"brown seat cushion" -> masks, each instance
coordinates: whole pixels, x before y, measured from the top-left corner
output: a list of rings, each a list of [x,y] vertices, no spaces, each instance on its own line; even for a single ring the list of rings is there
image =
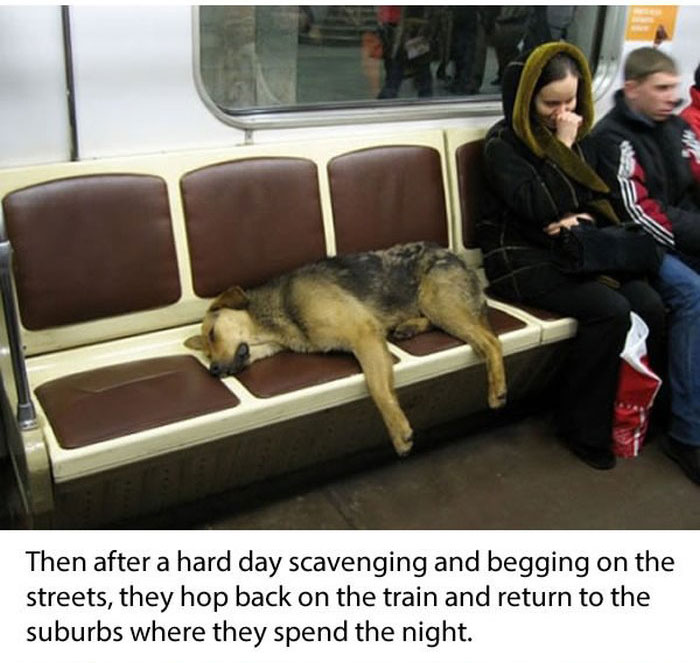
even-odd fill
[[[460,340],[439,330],[431,330],[407,340],[395,342],[398,347],[415,356],[423,356],[465,344]],[[495,334],[499,335],[525,327],[526,323],[498,309],[488,308],[488,315],[489,321]]]
[[[520,309],[541,320],[551,322],[564,319],[570,317],[537,307],[519,303],[514,305]]]
[[[36,394],[61,446],[68,449],[77,448],[236,406],[240,402],[219,380],[212,378],[201,364],[192,356],[169,356],[160,358],[131,362],[75,374],[45,383],[36,389]]]
[[[334,219],[337,251],[342,254],[387,248],[396,244],[417,241],[432,241],[446,247],[448,241],[445,200],[440,155],[434,148],[419,146],[386,146],[360,150],[336,157],[329,162],[328,168]]]
[[[496,301],[500,301],[506,304],[517,308],[543,321],[549,322],[553,322],[570,317],[561,314],[530,305],[524,304],[520,302],[509,302],[501,298],[495,297],[489,292],[489,298]]]
[[[260,398],[266,398],[346,377],[361,372],[359,364],[352,355],[347,353],[303,354],[286,351],[256,362],[242,371],[236,376],[251,393]],[[395,345],[416,356],[422,356],[464,344],[461,341],[439,330],[433,330],[404,341],[396,342]],[[524,322],[497,309],[490,309],[488,313],[491,325],[496,335],[525,327]]]
[[[343,378],[361,372],[361,368],[353,355],[346,353],[319,353],[303,354],[286,351],[255,362],[239,373],[236,376],[251,393],[260,398],[267,398]]]
[[[232,285],[247,287],[258,285],[279,274],[325,257],[325,243],[316,166],[312,161],[298,158],[252,158],[218,164],[193,171],[182,177],[181,185],[195,292],[201,297],[214,297]]]
[[[3,206],[9,238],[13,247],[15,274],[21,319],[26,328],[36,330],[158,307],[177,302],[181,292],[166,186],[161,178],[146,175],[110,174],[59,179],[12,192],[3,199]]]

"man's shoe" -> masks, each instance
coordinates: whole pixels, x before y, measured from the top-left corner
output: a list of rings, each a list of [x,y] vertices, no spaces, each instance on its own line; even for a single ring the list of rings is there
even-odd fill
[[[614,454],[611,450],[588,446],[570,444],[569,447],[574,454],[592,468],[600,470],[608,470],[614,468],[616,464],[616,458]]]
[[[682,443],[669,436],[663,446],[664,451],[668,457],[676,462],[690,479],[697,484],[700,484],[700,446],[690,445]]]

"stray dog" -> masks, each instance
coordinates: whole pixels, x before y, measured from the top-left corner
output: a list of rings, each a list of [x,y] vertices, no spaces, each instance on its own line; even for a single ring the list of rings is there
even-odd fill
[[[477,277],[456,254],[438,246],[425,243],[411,243],[384,250],[333,257],[299,268],[245,292],[238,286],[231,287],[213,301],[203,320],[201,334],[186,340],[187,347],[204,352],[210,361],[210,373],[216,377],[231,376],[253,362],[286,349],[305,353],[338,350],[352,352],[360,363],[371,395],[383,418],[396,452],[402,456],[411,451],[413,431],[398,402],[393,383],[392,359],[385,338],[406,339],[435,326],[470,344],[478,355],[486,361],[488,377],[488,403],[493,409],[505,404],[506,385],[501,346],[488,324],[485,298]]]

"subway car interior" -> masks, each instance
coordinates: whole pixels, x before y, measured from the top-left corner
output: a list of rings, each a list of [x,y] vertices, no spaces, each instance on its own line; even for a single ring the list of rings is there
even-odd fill
[[[435,329],[404,340],[388,340],[397,400],[414,429],[413,450],[398,458],[359,365],[349,353],[277,353],[231,375],[210,374],[207,356],[187,345],[213,301],[233,284],[250,289],[310,262],[412,242],[433,242],[450,249],[488,286],[476,229],[484,186],[483,145],[487,130],[502,118],[502,75],[508,62],[542,43],[561,40],[578,46],[590,64],[596,118],[611,109],[627,53],[643,45],[663,50],[679,64],[679,108],[687,104],[696,66],[700,9],[692,6],[499,6],[85,5],[1,6],[0,195],[1,376],[0,525],[3,529],[694,529],[700,526],[700,491],[662,451],[668,424],[666,396],[657,399],[642,447],[603,473],[580,461],[558,438],[552,416],[562,369],[577,321],[488,295],[486,315],[502,349],[509,398],[504,409],[489,408],[485,364],[470,344]]]

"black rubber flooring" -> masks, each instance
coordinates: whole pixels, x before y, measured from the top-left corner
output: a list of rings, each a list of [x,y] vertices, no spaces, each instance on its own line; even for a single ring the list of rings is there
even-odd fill
[[[183,526],[198,528],[251,529],[694,529],[700,527],[700,487],[692,483],[661,451],[661,435],[652,435],[639,458],[619,460],[616,469],[598,472],[582,463],[555,440],[547,415],[524,417],[502,426],[493,427],[455,439],[398,461],[387,455],[376,467],[357,469],[351,474],[307,488],[296,487],[271,499],[252,498],[248,504],[239,496],[229,503],[225,497],[184,508],[177,513],[133,523],[140,527],[178,527],[178,517]]]

